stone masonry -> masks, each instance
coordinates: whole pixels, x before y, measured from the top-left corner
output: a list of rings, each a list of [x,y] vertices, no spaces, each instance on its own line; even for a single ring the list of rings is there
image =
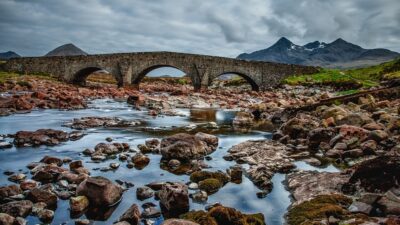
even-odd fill
[[[208,87],[215,78],[221,75],[229,73],[234,73],[239,75],[246,79],[251,85],[254,90],[263,90],[278,85],[281,80],[288,76],[313,73],[319,70],[314,67],[267,62],[250,61],[221,57],[171,52],[140,52],[136,53],[125,53],[78,56],[33,57],[27,57],[11,59],[3,66],[8,71],[30,74],[35,73],[42,73],[51,74],[66,82],[80,85],[84,85],[87,77],[92,73],[99,70],[105,70],[112,74],[117,81],[119,86],[131,86],[138,87],[140,82],[151,70],[165,66],[173,67],[182,71],[190,77],[194,86],[195,90]]]

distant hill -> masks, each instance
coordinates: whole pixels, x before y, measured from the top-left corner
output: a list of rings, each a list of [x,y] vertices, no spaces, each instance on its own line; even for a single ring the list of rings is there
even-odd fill
[[[17,58],[22,57],[16,53],[12,51],[8,51],[6,52],[0,53],[0,60],[7,60],[13,58]]]
[[[73,44],[69,43],[58,47],[51,51],[46,54],[45,56],[66,56],[83,55],[88,55],[88,53],[84,52],[84,51],[77,47]]]
[[[386,49],[365,49],[357,45],[347,42],[340,38],[330,43],[326,43],[318,41],[312,42],[302,46],[296,45],[286,38],[282,36],[275,44],[268,48],[247,54],[247,53],[240,54],[237,58],[239,59],[276,62],[294,64],[318,66],[329,68],[354,68],[375,65],[392,60],[395,58],[400,56],[400,54]]]

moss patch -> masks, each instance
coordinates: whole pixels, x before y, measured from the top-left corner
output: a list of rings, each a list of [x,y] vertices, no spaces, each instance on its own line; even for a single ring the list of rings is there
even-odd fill
[[[192,173],[190,177],[190,179],[192,182],[199,183],[199,182],[209,178],[213,178],[218,180],[223,184],[227,184],[225,183],[229,182],[229,176],[226,174],[220,171],[215,172],[207,171],[197,171],[193,173]]]
[[[192,211],[185,214],[180,217],[183,219],[190,220],[197,223],[201,225],[260,225],[265,225],[264,218],[263,214],[260,213],[256,214],[244,214],[232,208],[221,206],[216,206],[212,208],[207,212],[201,210],[199,211]]]
[[[312,224],[317,220],[328,218],[329,216],[333,216],[337,218],[341,218],[349,213],[346,209],[351,203],[353,201],[349,198],[342,195],[334,194],[332,195],[321,195],[309,201],[304,202],[289,209],[287,216],[287,220],[288,224],[293,225],[308,224]]]
[[[217,192],[223,185],[218,179],[212,178],[208,178],[199,182],[199,189],[200,189],[207,192],[208,194],[212,194]]]

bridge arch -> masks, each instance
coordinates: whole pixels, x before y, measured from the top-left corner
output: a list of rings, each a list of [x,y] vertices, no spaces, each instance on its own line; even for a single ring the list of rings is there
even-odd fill
[[[251,87],[253,91],[259,91],[260,89],[259,85],[249,76],[245,74],[240,72],[230,71],[225,71],[227,72],[217,73],[217,75],[210,78],[209,81],[208,86],[210,86],[213,81],[219,77],[224,75],[231,74],[237,75],[244,79]]]
[[[146,68],[139,71],[137,75],[132,81],[132,83],[133,85],[138,87],[140,83],[150,72],[155,70],[158,69],[166,67],[173,68],[180,71],[186,75],[187,76],[189,76],[192,82],[193,83],[194,83],[194,79],[188,72],[186,68],[182,68],[182,67],[169,64],[155,64],[157,65],[153,65],[146,67]]]
[[[119,76],[119,73],[114,72],[116,71],[109,70],[109,69],[97,66],[86,66],[88,67],[83,67],[83,68],[74,73],[72,81],[72,83],[76,85],[84,86],[86,85],[86,81],[89,75],[93,74],[94,72],[101,71],[106,71],[110,73],[115,79],[117,82],[117,86],[120,87],[123,85],[123,81],[121,76]]]

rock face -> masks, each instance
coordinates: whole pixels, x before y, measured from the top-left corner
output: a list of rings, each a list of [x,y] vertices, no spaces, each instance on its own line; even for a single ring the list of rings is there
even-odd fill
[[[112,182],[106,178],[98,176],[99,177],[90,177],[84,181],[77,187],[76,191],[77,195],[81,195],[86,196],[89,200],[90,204],[98,206],[110,206],[115,204],[121,199],[122,195],[122,188]]]
[[[287,181],[288,187],[293,196],[294,200],[295,200],[294,204],[298,204],[302,202],[307,201],[319,195],[340,194],[342,189],[343,185],[347,183],[349,179],[349,174],[333,173],[326,172],[308,171],[301,171],[287,175]]]
[[[234,146],[228,151],[228,155],[223,157],[227,160],[234,160],[238,163],[246,163],[250,165],[250,168],[246,171],[252,182],[260,188],[268,191],[272,190],[272,184],[271,180],[274,174],[277,172],[285,173],[295,167],[292,160],[288,155],[288,149],[284,144],[269,140],[263,141],[247,141]]]
[[[188,188],[185,184],[179,183],[166,183],[159,192],[160,204],[163,214],[167,217],[177,217],[182,214],[188,212],[189,208],[189,203]]]
[[[216,150],[218,143],[218,137],[200,132],[194,135],[182,133],[176,134],[172,136],[162,139],[161,144],[161,153],[164,159],[177,159],[187,161],[193,159],[200,159]]]

